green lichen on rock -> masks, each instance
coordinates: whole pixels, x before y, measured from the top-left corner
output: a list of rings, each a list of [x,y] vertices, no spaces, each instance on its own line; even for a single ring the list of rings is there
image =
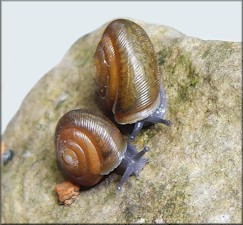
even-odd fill
[[[241,181],[242,176],[241,169],[241,43],[218,41],[206,41],[187,36],[169,27],[149,24],[137,21],[146,30],[154,45],[161,70],[161,81],[166,92],[168,106],[165,118],[171,120],[173,125],[169,128],[162,124],[153,125],[143,129],[133,143],[139,150],[146,146],[150,147],[150,151],[145,155],[150,161],[141,172],[139,180],[132,176],[125,184],[121,192],[115,190],[121,176],[113,173],[105,177],[103,181],[91,189],[82,191],[76,201],[69,207],[59,206],[54,190],[55,184],[62,182],[64,178],[57,166],[53,140],[54,131],[58,120],[67,111],[77,108],[86,108],[96,111],[101,111],[95,98],[92,58],[99,40],[106,26],[105,25],[93,32],[82,37],[73,44],[60,63],[48,72],[33,88],[25,98],[19,110],[9,124],[3,135],[3,139],[7,147],[15,151],[15,158],[5,166],[1,166],[2,176],[2,223],[138,223],[240,223],[242,210]]]

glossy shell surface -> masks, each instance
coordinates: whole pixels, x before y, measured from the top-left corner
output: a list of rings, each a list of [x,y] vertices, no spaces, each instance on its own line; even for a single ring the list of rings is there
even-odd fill
[[[112,122],[111,122],[105,117],[99,114],[95,114],[87,110],[80,109],[74,110],[68,112],[61,117],[56,127],[55,136],[55,144],[57,159],[64,173],[72,180],[76,183],[86,186],[91,186],[97,183],[101,180],[102,176],[108,174],[118,166],[124,157],[127,146],[127,144],[120,132]]]
[[[150,39],[142,27],[131,21],[124,19],[119,19],[113,21],[107,26],[99,43],[94,56],[95,78],[99,95],[107,109],[112,111],[117,122],[121,124],[134,123],[147,117],[153,113],[160,104],[160,94],[159,96],[160,87],[159,74],[160,74],[155,51]]]

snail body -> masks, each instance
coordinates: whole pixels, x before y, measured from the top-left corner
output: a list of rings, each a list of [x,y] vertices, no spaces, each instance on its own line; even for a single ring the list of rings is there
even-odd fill
[[[55,132],[55,147],[57,160],[64,174],[72,181],[82,186],[92,186],[96,184],[101,180],[103,176],[108,174],[118,168],[123,174],[117,189],[121,189],[122,185],[128,178],[132,174],[138,175],[148,160],[142,157],[148,149],[146,146],[142,151],[137,152],[136,149],[126,142],[119,130],[109,119],[102,115],[83,109],[76,109],[68,112],[61,117],[57,124]]]
[[[107,26],[99,43],[93,58],[95,70],[95,79],[97,87],[97,91],[101,101],[107,110],[113,112],[115,121],[120,124],[135,124],[134,129],[130,137],[133,139],[145,123],[163,123],[170,126],[170,121],[162,119],[166,110],[166,99],[164,90],[160,82],[160,71],[154,48],[150,39],[142,27],[132,21],[124,19],[118,19],[113,21]]]

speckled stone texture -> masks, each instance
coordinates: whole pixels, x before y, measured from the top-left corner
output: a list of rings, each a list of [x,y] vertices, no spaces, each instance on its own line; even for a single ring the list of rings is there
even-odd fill
[[[242,182],[241,159],[242,155],[241,146],[241,43],[218,41],[209,41],[187,36],[167,26],[149,24],[144,22],[134,20],[144,28],[150,37],[155,47],[162,72],[161,80],[166,91],[168,102],[168,107],[165,118],[173,122],[172,128],[161,124],[157,124],[142,130],[133,143],[140,150],[146,145],[152,149],[145,155],[150,161],[140,173],[140,180],[133,176],[125,183],[121,192],[117,192],[116,189],[120,176],[114,173],[110,174],[99,184],[89,190],[82,191],[76,201],[69,207],[59,205],[54,190],[55,184],[65,181],[57,166],[54,149],[53,138],[56,123],[65,112],[77,108],[84,108],[101,111],[95,99],[92,58],[99,40],[107,24],[77,40],[66,54],[61,62],[47,73],[32,89],[26,97],[17,113],[8,125],[3,135],[3,139],[7,147],[15,150],[15,158],[2,168],[2,210],[1,223],[10,223],[137,223],[241,223],[242,203],[241,188]]]

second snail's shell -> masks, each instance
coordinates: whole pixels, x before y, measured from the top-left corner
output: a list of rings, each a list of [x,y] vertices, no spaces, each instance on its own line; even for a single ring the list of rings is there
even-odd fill
[[[97,183],[101,180],[102,176],[107,174],[114,170],[120,163],[124,157],[127,146],[127,144],[120,132],[112,122],[111,122],[105,117],[101,115],[92,113],[90,111],[82,109],[70,111],[63,115],[56,126],[55,137],[55,144],[57,159],[64,173],[72,180],[76,183],[85,186],[91,186]]]
[[[160,89],[159,74],[159,68],[154,48],[148,36],[142,27],[131,21],[124,19],[118,19],[111,22],[104,31],[102,38],[98,45],[97,49],[94,56],[95,76],[99,94],[107,109],[112,111],[117,122],[121,124],[134,123],[147,117],[153,113],[160,104],[160,97],[159,93]]]

